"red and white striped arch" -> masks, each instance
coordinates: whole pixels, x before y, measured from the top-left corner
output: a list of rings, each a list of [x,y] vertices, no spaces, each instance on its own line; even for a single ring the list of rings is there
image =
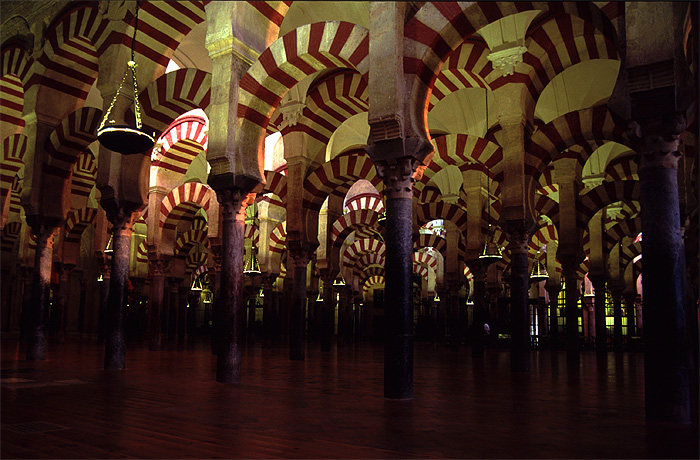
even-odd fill
[[[417,274],[419,275],[427,281],[428,279],[429,273],[429,269],[426,267],[422,265],[413,262],[412,266],[412,270],[413,274]]]
[[[184,220],[192,221],[197,211],[202,208],[205,212],[209,209],[210,202],[214,193],[208,185],[197,182],[188,182],[172,190],[162,201],[159,216],[159,226],[165,230],[174,231],[179,221]]]
[[[286,221],[283,221],[276,226],[273,230],[270,235],[270,240],[269,249],[271,253],[282,254],[286,248],[286,239],[287,235],[286,230]]]
[[[605,105],[591,108],[570,112],[553,120],[545,126],[539,128],[530,139],[526,147],[525,156],[525,172],[536,178],[556,159],[560,157],[563,152],[577,147],[579,164],[583,165],[596,148],[607,141],[613,141],[624,145],[628,143],[626,139],[624,125]]]
[[[605,180],[608,181],[633,180],[638,180],[638,170],[634,152],[630,152],[630,154],[616,157],[605,166]]]
[[[265,170],[266,183],[261,194],[272,194],[272,196],[263,197],[262,199],[266,200],[275,205],[286,208],[287,180],[285,175],[277,171]]]
[[[332,194],[344,198],[351,186],[359,179],[367,179],[376,187],[382,182],[378,177],[373,163],[365,152],[357,151],[351,153],[338,156],[325,163],[311,173],[304,182],[305,195],[304,200],[304,207],[318,211],[327,197]]]
[[[286,92],[307,76],[321,70],[332,68],[348,68],[358,71],[365,80],[369,69],[369,35],[366,28],[346,22],[340,21],[308,24],[291,31],[271,44],[261,55],[239,82],[238,129],[237,138],[245,148],[262,147],[268,125],[275,109]]]
[[[596,59],[606,59],[619,60],[619,54],[613,41],[597,30],[593,24],[581,18],[562,12],[552,14],[547,21],[539,21],[528,31],[525,44],[528,50],[523,56],[523,67],[529,67],[527,84],[530,95],[535,102],[541,93],[551,80],[567,68],[584,61]],[[493,89],[500,86],[499,81],[508,82],[507,78],[502,77],[491,84]],[[531,104],[529,116],[534,112],[535,104]]]
[[[143,115],[143,124],[159,133],[166,131],[171,124],[180,116],[194,109],[206,109],[210,102],[211,74],[197,69],[189,69],[185,68],[166,73],[155,80],[144,90],[140,93],[139,98],[142,105]],[[192,137],[180,137],[180,139],[190,138]],[[170,146],[176,143],[171,141]]]
[[[23,159],[27,149],[27,137],[21,134],[15,134],[5,138],[2,143],[2,163],[0,163],[0,200],[0,204],[3,214],[3,218],[7,218],[4,214],[6,203],[10,198],[13,183],[19,171],[24,165]]]
[[[624,219],[607,228],[603,236],[603,240],[606,248],[609,252],[614,246],[614,245],[619,243],[626,237],[636,237],[641,231],[641,217],[637,217],[632,219]]]
[[[71,211],[69,214],[65,224],[65,234],[64,239],[65,243],[70,243],[79,244],[83,233],[86,228],[94,223],[98,212],[97,208],[90,208],[86,207],[81,209]]]
[[[295,126],[290,126],[282,130],[283,134],[289,131],[301,131],[307,133],[312,138],[318,141],[324,148],[338,127],[350,117],[368,110],[367,81],[357,72],[349,70],[344,70],[339,73],[334,73],[313,86],[309,89],[305,100],[306,106],[303,111],[303,116]],[[273,121],[277,126],[281,125],[283,118],[282,113]]]
[[[257,226],[251,224],[245,223],[244,238],[251,240],[253,244],[257,247],[259,244],[259,230]]]
[[[434,156],[426,171],[430,170],[436,172],[443,167],[450,165],[458,166],[463,171],[472,163],[480,164],[493,171],[503,159],[503,150],[499,145],[480,137],[461,134],[449,134],[451,135],[440,136],[433,139],[437,155]],[[436,166],[432,167],[432,163],[436,163]]]
[[[580,229],[587,228],[588,223],[595,213],[607,206],[616,202],[622,201],[633,200],[638,201],[640,198],[640,190],[639,181],[625,180],[624,181],[606,182],[592,189],[580,196],[577,208],[577,224]]]
[[[417,251],[423,248],[427,248],[431,247],[440,252],[445,258],[446,254],[447,246],[446,239],[439,235],[433,233],[429,234],[425,234],[421,233],[418,238],[414,243],[414,250]]]
[[[348,236],[352,233],[361,231],[368,232],[379,233],[379,225],[378,221],[379,215],[376,211],[369,209],[359,209],[361,210],[351,211],[338,218],[333,224],[331,232],[331,244],[335,247],[340,247]]]
[[[136,261],[137,265],[140,264],[145,264],[145,268],[148,266],[148,252],[145,238],[138,246],[136,252]],[[144,272],[148,272],[148,267],[143,269]]]
[[[435,82],[445,61],[456,48],[467,38],[471,37],[482,27],[512,14],[530,10],[540,10],[579,17],[590,23],[613,43],[617,43],[615,30],[610,21],[592,2],[478,2],[461,4],[454,2],[427,2],[404,27],[404,34],[406,38],[404,64],[405,72],[415,76],[411,93],[411,99],[417,102],[411,107],[411,118],[417,123],[421,123]],[[424,138],[429,139],[427,126],[420,126]]]
[[[378,275],[374,275],[366,279],[362,284],[363,294],[368,292],[374,287],[379,286],[383,287],[385,283],[385,279],[384,276]]]
[[[37,60],[38,66],[28,86],[37,83],[50,90],[65,94],[79,100],[84,101],[97,77],[99,67],[98,50],[105,39],[111,23],[105,15],[100,14],[98,5],[85,2],[71,3],[48,28],[45,35],[46,41],[42,55]]]
[[[438,260],[434,256],[427,252],[423,251],[419,252],[413,252],[413,263],[416,264],[422,265],[434,271],[438,269]]]
[[[23,118],[24,98],[24,87],[31,64],[31,61],[24,50],[18,43],[14,45],[4,46],[0,55],[0,64],[2,67],[0,77],[0,122],[4,125],[2,131],[4,135],[20,133],[25,126],[25,122]]]
[[[8,220],[15,220],[16,218],[20,218],[22,211],[22,207],[20,199],[22,193],[22,189],[20,179],[20,173],[18,173],[13,180],[9,194],[9,205],[7,211],[7,217],[3,212],[3,222],[6,222]]]
[[[384,256],[386,249],[385,244],[381,241],[371,238],[366,238],[355,242],[346,248],[342,255],[342,265],[345,267],[353,267],[358,259],[366,254],[375,253],[381,256]]]
[[[345,206],[350,212],[365,209],[373,210],[378,213],[382,213],[384,211],[384,207],[380,193],[362,193],[352,197],[352,198],[346,201]]]
[[[2,230],[2,238],[0,241],[0,250],[3,252],[11,252],[13,249],[15,244],[19,238],[22,226],[22,224],[19,220],[6,223]]]
[[[473,36],[464,41],[447,59],[436,79],[432,92],[429,105],[429,111],[442,99],[452,93],[467,88],[483,88],[488,89],[487,77],[493,70],[492,63],[486,58],[490,52],[485,41],[481,37]]]
[[[361,271],[370,266],[377,265],[383,267],[385,266],[385,254],[368,253],[363,255],[356,260],[354,269],[357,271]]]
[[[206,245],[208,239],[206,230],[202,229],[194,229],[194,228],[180,234],[176,240],[173,249],[173,254],[176,259],[186,259],[188,256],[192,248],[197,245]]]
[[[71,179],[71,194],[82,198],[87,199],[95,185],[97,169],[97,164],[94,156],[91,150],[89,148],[84,150],[73,167],[73,171]]]
[[[467,212],[460,206],[440,201],[441,202],[434,202],[426,203],[416,207],[416,217],[418,225],[421,226],[433,220],[438,219],[448,220],[456,225],[461,232],[465,232],[467,224]]]
[[[185,273],[191,272],[203,265],[207,266],[208,262],[208,251],[196,252],[198,251],[191,251],[187,254],[186,263],[186,268]]]
[[[208,121],[205,116],[185,115],[175,120],[160,137],[157,142],[160,148],[154,151],[151,157],[151,167],[172,171],[181,174],[185,174],[193,160],[203,151],[207,150],[208,136]]]
[[[556,228],[554,224],[549,224],[539,228],[533,235],[530,240],[529,245],[530,249],[534,251],[539,251],[542,247],[546,245],[552,241],[558,241],[558,233]]]
[[[64,180],[69,177],[78,158],[96,138],[96,131],[102,117],[102,111],[92,107],[84,107],[73,112],[60,123],[50,135],[47,145],[48,157],[43,169],[44,173]]]

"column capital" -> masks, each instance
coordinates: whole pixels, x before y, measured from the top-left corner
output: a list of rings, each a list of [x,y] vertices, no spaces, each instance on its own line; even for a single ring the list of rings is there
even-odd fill
[[[511,250],[524,251],[526,252],[528,247],[531,235],[532,235],[537,227],[537,223],[530,219],[516,219],[512,220],[508,220],[500,224],[507,236]]]
[[[681,155],[679,149],[681,142],[680,135],[686,128],[686,119],[684,114],[678,113],[659,122],[643,126],[635,121],[628,122],[627,135],[637,153],[637,159],[640,169],[647,167],[661,167],[677,169],[679,159]]]
[[[256,197],[256,193],[246,191],[240,188],[232,187],[228,187],[224,188],[216,189],[216,194],[220,207],[223,220],[231,220],[235,219],[242,220],[245,218],[245,211],[248,205],[252,204]]]
[[[157,276],[165,276],[165,275],[169,268],[169,261],[165,259],[149,259],[148,264],[149,262],[149,267],[152,275]]]
[[[376,160],[375,165],[379,177],[383,179],[385,184],[385,195],[389,198],[413,198],[413,187],[414,181],[413,174],[417,165],[417,160],[411,157],[402,157],[383,160]]]

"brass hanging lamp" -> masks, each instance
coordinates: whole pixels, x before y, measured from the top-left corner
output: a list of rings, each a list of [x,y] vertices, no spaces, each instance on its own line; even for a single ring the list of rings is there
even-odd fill
[[[488,193],[488,224],[487,237],[481,252],[479,259],[489,264],[495,262],[500,261],[503,257],[501,249],[495,238],[495,234],[492,229],[491,220],[491,196],[490,192],[491,178],[491,171],[487,167],[488,181],[487,189]],[[488,131],[489,126],[488,105],[488,89],[486,89],[485,98],[486,133]]]
[[[133,35],[131,43],[131,58],[128,62],[126,71],[115,95],[97,130],[97,138],[101,145],[110,150],[126,155],[141,153],[147,151],[152,148],[155,142],[154,135],[148,133],[142,129],[141,108],[138,97],[138,89],[136,75],[136,69],[137,65],[134,59],[134,53],[138,23],[139,2],[137,0]],[[115,120],[110,120],[111,112],[121,92],[129,73],[131,73],[134,96],[134,108],[135,126],[123,125],[116,124]]]
[[[202,283],[199,276],[197,276],[194,280],[192,285],[191,287],[191,291],[201,291],[203,290]]]
[[[530,277],[530,282],[537,282],[545,280],[549,278],[546,268],[540,259],[540,251],[537,251],[537,255]]]
[[[253,240],[252,242],[250,252],[250,256],[245,262],[243,273],[246,275],[252,276],[257,275],[261,273],[259,262],[257,256],[257,249]],[[257,211],[256,200],[253,203],[253,225],[257,224],[256,223]]]
[[[104,254],[107,255],[111,255],[113,252],[113,234],[110,234],[110,236],[106,247],[104,251]]]

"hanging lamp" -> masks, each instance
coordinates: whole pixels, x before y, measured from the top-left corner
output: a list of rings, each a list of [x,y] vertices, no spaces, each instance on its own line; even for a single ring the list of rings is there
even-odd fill
[[[437,290],[433,299],[434,302],[439,302],[442,300],[439,297]]]
[[[335,279],[333,283],[333,286],[343,286],[346,284],[341,274],[340,277]]]
[[[257,256],[257,249],[253,240],[252,242],[250,256],[245,262],[243,273],[246,275],[252,276],[257,275],[261,273],[259,262]],[[257,202],[253,200],[253,220],[252,224],[256,227],[257,208],[256,204]]]
[[[137,0],[133,35],[131,43],[131,58],[127,64],[127,68],[115,95],[97,130],[97,138],[101,145],[110,150],[126,155],[141,153],[147,151],[153,147],[155,141],[154,135],[148,133],[142,129],[141,108],[138,97],[138,89],[136,75],[136,69],[137,65],[134,59],[134,53],[138,23],[139,2]],[[134,96],[134,108],[135,126],[123,125],[116,124],[115,120],[110,120],[111,112],[121,92],[129,73],[131,73]]]
[[[202,291],[203,289],[200,277],[196,277],[193,282],[191,287],[191,291]]]
[[[264,287],[261,285],[258,296],[261,298],[264,298],[265,297],[264,292]]]
[[[489,168],[487,168],[488,180],[487,191],[488,189],[488,224],[487,237],[481,252],[479,259],[489,264],[501,260],[503,257],[501,249],[495,238],[495,234],[492,229],[491,220],[491,196],[490,192],[491,178],[491,172]],[[488,104],[488,89],[486,89],[485,98],[486,131],[487,133],[489,127]]]
[[[104,251],[104,254],[112,254],[113,252],[113,236],[111,233],[106,247]]]
[[[537,251],[536,261],[533,265],[533,268],[530,277],[530,282],[537,282],[545,280],[549,278],[546,268],[540,259],[540,251]]]

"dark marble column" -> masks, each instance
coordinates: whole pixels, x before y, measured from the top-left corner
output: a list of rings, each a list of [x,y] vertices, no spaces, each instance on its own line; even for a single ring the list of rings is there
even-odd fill
[[[162,342],[161,323],[161,317],[164,300],[165,276],[165,272],[168,270],[169,262],[162,259],[153,259],[149,261],[152,276],[151,283],[151,293],[149,305],[149,350],[153,351],[157,351],[161,349]]]
[[[334,324],[335,292],[333,285],[334,276],[325,276],[322,278],[323,284],[323,300],[321,308],[321,352],[330,352],[332,343]]]
[[[139,214],[120,207],[117,213],[108,213],[108,217],[113,225],[113,244],[112,263],[109,292],[109,297],[106,314],[105,356],[104,365],[105,370],[125,370],[126,340],[125,342],[126,305],[132,226]]]
[[[452,280],[454,281],[448,282],[448,289],[447,302],[449,313],[450,348],[453,352],[458,352],[461,344],[461,334],[462,328],[461,326],[459,292],[461,287],[458,281]]]
[[[99,271],[101,276],[101,281],[98,282],[100,303],[98,307],[97,330],[98,345],[104,345],[106,330],[106,324],[105,326],[107,306],[109,299],[109,290],[111,274],[111,257],[99,252],[97,255]]]
[[[226,383],[241,383],[241,365],[243,341],[243,330],[245,322],[244,287],[243,271],[244,263],[244,248],[245,210],[248,204],[254,198],[253,194],[248,195],[240,189],[229,188],[216,190],[221,212],[221,220],[220,227],[222,239],[221,262],[221,269],[219,281],[219,295],[217,306],[220,325],[217,329],[219,334],[217,342],[217,360],[216,381]]]
[[[385,234],[386,253],[385,270],[385,330],[384,397],[391,399],[413,399],[413,341],[412,280],[413,248],[412,232],[413,218],[413,174],[416,161],[409,157],[403,157],[398,159],[375,161],[378,174],[384,181],[386,201],[386,212],[387,216]]]
[[[637,315],[636,303],[636,299],[637,295],[635,291],[623,291],[622,295],[624,299],[627,311],[628,325],[628,337],[636,336],[641,334],[641,329],[636,321]]]
[[[484,325],[486,321],[487,312],[486,307],[486,266],[476,261],[469,264],[474,278],[473,284],[474,286],[474,291],[472,294],[472,299],[474,303],[474,307],[472,329],[472,357],[480,359],[484,357]]]
[[[565,346],[567,357],[567,362],[572,363],[578,363],[580,359],[578,323],[578,303],[579,293],[577,287],[577,279],[576,272],[577,264],[575,260],[570,260],[566,258],[562,261],[563,276],[565,281]]]
[[[264,296],[263,301],[263,348],[269,348],[272,346],[274,335],[276,332],[276,325],[278,320],[276,317],[274,305],[275,303],[273,288],[274,280],[277,275],[267,275],[263,277],[263,292]]]
[[[593,285],[595,293],[595,298],[594,302],[595,308],[595,329],[596,335],[595,346],[597,357],[605,357],[608,351],[607,338],[606,313],[605,310],[605,290],[606,276],[589,276]]]
[[[28,313],[28,338],[26,357],[27,361],[46,360],[46,325],[47,307],[50,285],[54,239],[57,227],[35,222],[31,222],[32,231],[36,237],[36,246],[31,295]]]
[[[187,336],[188,326],[188,310],[187,306],[188,304],[187,297],[189,292],[190,286],[186,284],[182,284],[182,280],[180,285],[178,288],[178,325],[177,334],[179,342],[184,342]]]
[[[28,340],[31,323],[30,317],[32,310],[31,306],[33,281],[33,268],[27,267],[22,267],[22,281],[23,285],[22,290],[22,296],[20,301],[21,305],[20,320],[20,341],[25,342]]]
[[[685,128],[685,119],[681,116],[665,118],[661,123],[649,124],[643,130],[636,122],[630,123],[628,133],[638,154],[638,171],[641,191],[640,197],[643,238],[642,242],[643,264],[643,305],[645,348],[645,398],[647,419],[680,423],[690,422],[688,342],[684,293],[685,260],[681,231],[677,172],[679,157],[679,135]]]
[[[339,298],[338,333],[337,343],[340,347],[352,343],[353,316],[352,305],[352,290],[350,286],[346,285],[340,287]]]
[[[612,281],[609,284],[612,298],[613,300],[614,318],[613,337],[613,348],[615,352],[623,352],[622,313],[622,292],[624,285],[619,284]],[[628,317],[628,334],[631,335],[633,324],[629,322],[629,315]]]
[[[522,221],[510,221],[505,223],[505,227],[509,242],[508,247],[511,257],[511,276],[510,283],[511,305],[511,372],[529,372],[530,362],[529,309],[528,301],[529,295],[528,250],[530,235],[528,222]]]
[[[290,360],[305,360],[305,340],[307,297],[306,289],[307,267],[310,257],[309,253],[303,248],[296,248],[290,251],[291,258],[293,261],[293,268],[294,274],[291,306],[289,314],[289,356]],[[301,244],[297,242],[297,245],[301,246]]]
[[[66,326],[67,310],[69,303],[70,290],[71,286],[69,275],[73,267],[73,266],[58,262],[54,264],[55,269],[59,276],[59,284],[57,290],[54,294],[54,308],[56,309],[57,319],[56,339],[58,343],[65,343],[65,334]]]

